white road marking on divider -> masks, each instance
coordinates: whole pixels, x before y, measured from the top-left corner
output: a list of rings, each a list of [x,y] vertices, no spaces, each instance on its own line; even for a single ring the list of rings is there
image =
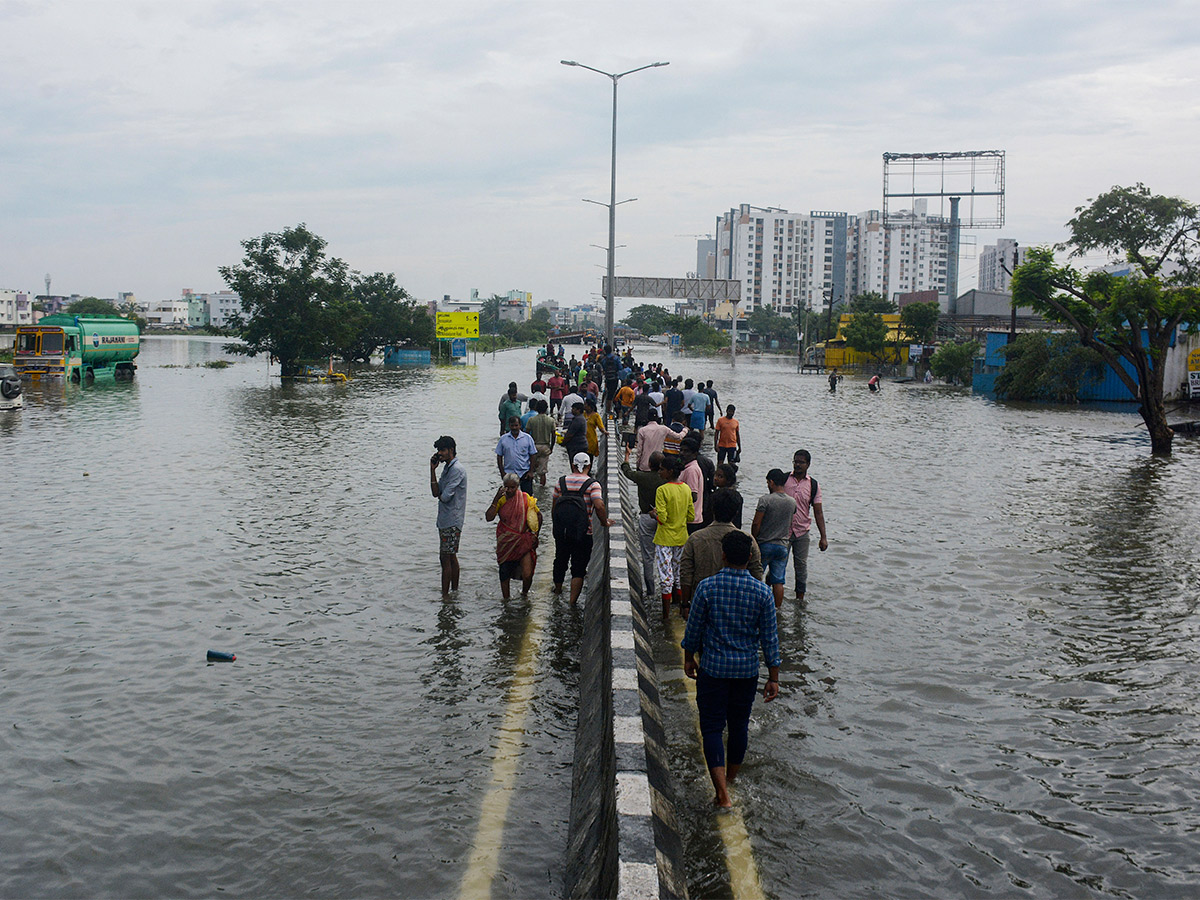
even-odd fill
[[[758,900],[765,897],[759,877],[744,819],[739,808],[735,805],[730,814],[715,814],[718,832],[725,847],[727,867],[733,896],[739,900]],[[684,633],[684,621],[673,612],[671,616],[671,628],[674,645],[677,649]],[[696,695],[695,680],[683,676],[692,707],[696,710]],[[697,735],[701,738],[698,716],[695,720]],[[682,670],[683,650],[679,649]],[[705,780],[709,775],[705,768]]]
[[[549,604],[544,598],[541,603],[531,601],[532,609],[517,657],[513,679],[507,695],[504,716],[498,733],[490,783],[482,804],[480,816],[472,849],[460,889],[460,897],[467,900],[489,897],[498,866],[503,834],[522,750],[524,726],[534,692],[538,653],[538,638],[548,618]]]

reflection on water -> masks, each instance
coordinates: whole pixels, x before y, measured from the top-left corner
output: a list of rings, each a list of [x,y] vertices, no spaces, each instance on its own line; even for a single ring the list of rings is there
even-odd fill
[[[763,361],[739,368],[721,402],[736,402],[748,451],[741,479],[744,493],[755,494],[767,467],[786,464],[791,448],[807,447],[824,494],[832,548],[824,556],[812,553],[807,607],[786,600],[780,624],[785,661],[781,701],[756,707],[748,763],[739,790],[768,891],[780,896],[1179,896],[1194,893],[1200,880],[1192,836],[1200,824],[1194,805],[1198,663],[1196,606],[1200,596],[1198,447],[1182,438],[1172,460],[1151,460],[1137,417],[1126,412],[1005,407],[947,389],[890,385],[876,397],[851,380],[836,394]],[[690,873],[694,895],[722,895],[728,891],[705,807],[711,796],[681,689],[670,706],[676,767],[684,774],[683,816],[691,845],[705,848]]]
[[[521,763],[495,884],[509,896],[552,896],[561,892],[581,619],[548,589],[551,549],[543,547],[531,602],[500,600],[486,506],[495,488],[496,401],[509,381],[532,378],[532,351],[504,352],[470,367],[360,371],[348,385],[278,385],[259,361],[239,359],[223,371],[202,366],[223,356],[220,340],[146,340],[136,382],[93,389],[51,384],[31,386],[20,418],[0,419],[0,462],[21,481],[0,500],[8,522],[0,580],[0,620],[7,653],[0,665],[0,748],[7,765],[0,797],[0,895],[267,895],[443,896],[459,888],[520,646],[535,607],[546,611]],[[714,379],[722,404],[736,403],[746,449],[739,482],[751,510],[769,468],[788,465],[794,448],[809,448],[825,497],[831,549],[812,555],[807,609],[782,611],[783,697],[755,710],[747,766],[738,792],[767,891],[775,896],[1180,896],[1196,892],[1198,643],[1200,446],[1180,438],[1173,459],[1152,461],[1136,416],[1111,410],[1010,408],[940,386],[887,384],[877,396],[851,378],[835,393],[780,359],[673,359],[676,374]],[[675,647],[658,646],[693,896],[727,896],[721,851]],[[434,436],[453,433],[471,477],[461,592],[442,601],[427,461]],[[207,648],[237,652],[235,665],[206,665]]]

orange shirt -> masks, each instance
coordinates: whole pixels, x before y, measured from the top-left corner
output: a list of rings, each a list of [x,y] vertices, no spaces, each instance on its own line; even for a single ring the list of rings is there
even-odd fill
[[[717,447],[728,448],[736,448],[738,445],[738,433],[739,425],[737,420],[722,416],[715,422],[715,428],[717,435]]]
[[[615,396],[615,401],[618,405],[625,406],[632,406],[635,399],[635,394],[632,388],[627,385],[623,385],[617,392]]]

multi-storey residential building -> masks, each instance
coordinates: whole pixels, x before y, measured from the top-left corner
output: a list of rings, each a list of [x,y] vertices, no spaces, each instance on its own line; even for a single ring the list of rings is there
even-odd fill
[[[715,277],[742,281],[743,310],[747,312],[764,307],[789,316],[794,308],[822,309],[829,298],[844,297],[854,287],[855,274],[847,262],[858,241],[853,217],[841,212],[790,213],[781,208],[760,208],[744,204],[718,218]]]
[[[220,328],[226,327],[232,315],[241,311],[240,297],[232,291],[222,291],[206,293],[196,293],[190,289],[182,289],[181,301],[188,304],[187,321],[188,326],[195,328],[211,325]]]
[[[927,199],[915,199],[913,210],[903,210],[892,215],[890,221],[883,230],[884,252],[883,289],[879,291],[885,298],[892,299],[896,294],[935,290],[943,297],[947,292],[948,232],[949,222],[945,217],[927,215]],[[870,215],[864,212],[860,218]]]
[[[31,299],[28,293],[11,290],[0,289],[0,325],[13,326],[28,324],[32,324],[34,315]]]
[[[1018,246],[1014,239],[1000,238],[995,245],[982,248],[979,256],[977,289],[983,291],[1007,293],[1011,292],[1011,271],[1018,265],[1025,261],[1026,248]],[[1014,250],[1017,258],[1014,263]]]
[[[796,307],[818,311],[861,293],[875,291],[891,299],[895,294],[931,290],[946,293],[947,221],[927,214],[924,200],[917,200],[912,211],[899,212],[885,229],[878,209],[855,214],[817,210],[804,215],[777,208],[758,208],[745,203],[718,218],[715,277],[741,280],[744,311],[765,307],[788,316]]]

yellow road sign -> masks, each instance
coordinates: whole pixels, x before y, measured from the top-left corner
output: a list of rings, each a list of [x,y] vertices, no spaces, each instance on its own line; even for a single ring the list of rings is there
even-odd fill
[[[436,317],[436,339],[470,338],[477,339],[479,335],[479,312],[437,312]]]

